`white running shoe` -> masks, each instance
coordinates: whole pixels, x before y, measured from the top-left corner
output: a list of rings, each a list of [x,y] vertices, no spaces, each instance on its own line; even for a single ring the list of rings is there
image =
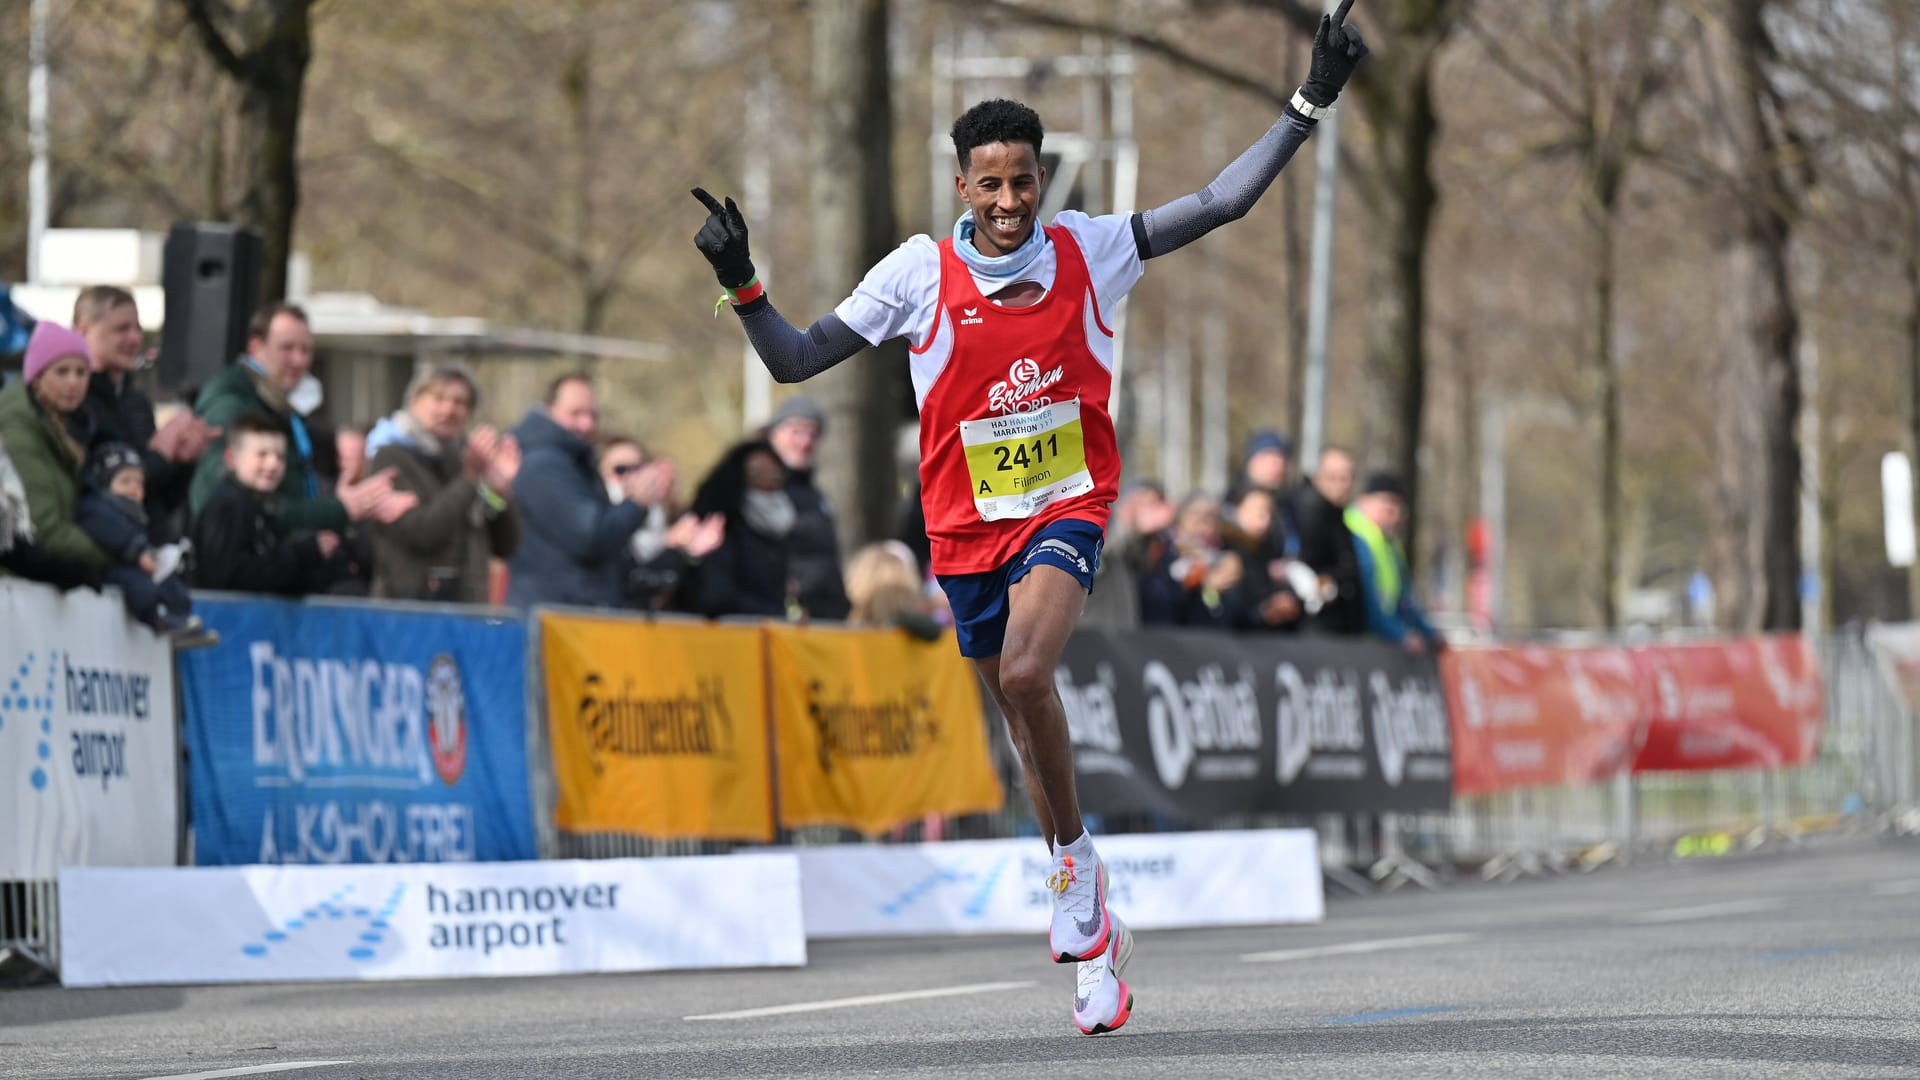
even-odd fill
[[[1093,960],[1080,962],[1078,966],[1074,1014],[1076,1025],[1083,1034],[1094,1035],[1117,1030],[1129,1021],[1134,1001],[1132,991],[1120,976],[1131,955],[1133,944],[1132,934],[1118,916],[1112,916],[1112,941],[1106,954]]]
[[[1053,908],[1050,929],[1050,955],[1059,963],[1093,960],[1107,952],[1112,934],[1112,921],[1106,905],[1108,893],[1105,869],[1097,855],[1082,859],[1063,853],[1055,853],[1053,872],[1046,881],[1053,894]]]

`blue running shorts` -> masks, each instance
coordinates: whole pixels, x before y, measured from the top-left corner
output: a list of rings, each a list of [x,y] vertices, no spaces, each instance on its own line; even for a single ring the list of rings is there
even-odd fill
[[[1103,528],[1077,519],[1063,519],[1047,525],[1034,535],[1020,554],[994,570],[968,574],[936,575],[953,613],[960,654],[970,659],[997,657],[1002,650],[1008,618],[1008,591],[1036,565],[1051,565],[1067,571],[1090,593],[1104,542]]]

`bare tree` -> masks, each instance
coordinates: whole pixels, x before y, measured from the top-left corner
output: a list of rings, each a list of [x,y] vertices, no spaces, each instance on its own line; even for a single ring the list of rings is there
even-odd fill
[[[1625,193],[1632,168],[1643,152],[1643,128],[1648,107],[1668,79],[1681,50],[1672,47],[1676,28],[1668,18],[1669,0],[1584,0],[1571,4],[1505,6],[1497,19],[1471,22],[1478,44],[1557,118],[1560,128],[1542,142],[1537,154],[1548,161],[1571,157],[1578,165],[1579,184],[1573,196],[1588,243],[1587,271],[1590,302],[1583,360],[1588,397],[1598,412],[1600,477],[1595,497],[1602,526],[1597,583],[1602,625],[1611,629],[1619,624],[1623,527],[1622,460],[1622,406],[1616,346],[1616,247]]]
[[[1769,69],[1779,56],[1765,18],[1774,0],[1720,0],[1706,21],[1707,60],[1702,71],[1713,116],[1703,125],[1709,157],[1726,192],[1721,274],[1725,344],[1716,373],[1716,433],[1715,534],[1710,553],[1722,623],[1737,629],[1796,629],[1800,626],[1798,525],[1801,460],[1796,434],[1802,398],[1798,364],[1799,318],[1792,285],[1790,250],[1804,186],[1805,159],[1797,135],[1787,126],[1785,105]]]
[[[300,200],[298,146],[305,78],[312,55],[311,13],[315,0],[255,0],[236,9],[221,0],[180,0],[208,56],[234,81],[240,90],[239,177],[240,198],[234,215],[239,223],[258,227],[264,239],[259,300],[268,303],[285,297],[293,230]]]
[[[851,291],[864,273],[896,244],[891,158],[892,119],[889,81],[887,0],[814,0],[811,17],[813,38],[812,101],[814,120],[810,152],[813,291],[816,309],[828,310]],[[891,520],[897,495],[893,449],[907,365],[900,341],[881,347],[879,356],[859,356],[812,381],[835,435],[824,442],[819,476],[824,490],[840,509],[841,540],[846,546],[884,534]]]
[[[1891,264],[1900,283],[1900,328],[1906,389],[1903,402],[1905,441],[1910,460],[1920,461],[1920,84],[1920,54],[1920,11],[1903,0],[1873,0],[1853,10],[1851,20],[1812,20],[1796,35],[1788,57],[1796,76],[1813,92],[1796,107],[1819,111],[1819,126],[1829,140],[1822,158],[1831,163],[1822,180],[1837,196],[1825,201],[1816,222],[1849,256],[1866,255]],[[1920,613],[1920,561],[1908,571],[1908,610]],[[1915,505],[1920,505],[1920,470],[1914,472]]]

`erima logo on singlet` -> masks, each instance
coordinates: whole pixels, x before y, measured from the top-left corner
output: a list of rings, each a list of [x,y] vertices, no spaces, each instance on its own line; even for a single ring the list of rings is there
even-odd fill
[[[985,320],[981,318],[977,317],[978,307],[972,308],[964,308],[963,313],[964,317],[960,320],[960,325],[970,325],[983,324]]]

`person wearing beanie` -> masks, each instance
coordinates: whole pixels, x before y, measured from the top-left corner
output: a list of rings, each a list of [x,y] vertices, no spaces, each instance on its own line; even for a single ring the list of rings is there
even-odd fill
[[[151,543],[145,507],[145,478],[142,454],[130,445],[110,441],[96,447],[87,465],[84,490],[75,517],[82,530],[115,562],[104,574],[105,582],[119,588],[128,614],[157,631],[167,635],[180,647],[208,645],[218,641],[193,613],[190,596],[180,567],[171,565],[163,576],[159,554]]]
[[[813,481],[818,447],[827,432],[827,415],[817,402],[804,395],[792,395],[778,404],[763,431],[787,471],[787,492],[795,507],[797,517],[787,542],[789,565],[799,607],[813,619],[840,620],[847,618],[851,610],[842,569],[835,511],[832,503]]]
[[[1353,535],[1365,608],[1367,633],[1416,653],[1444,648],[1444,642],[1414,599],[1409,566],[1400,542],[1406,511],[1405,487],[1397,475],[1380,471],[1369,476],[1360,495],[1345,512],[1345,523]]]
[[[86,450],[93,436],[83,406],[88,384],[89,354],[85,340],[73,331],[48,321],[37,323],[26,349],[23,379],[0,390],[0,441],[5,443],[23,489],[36,545],[50,555],[103,571],[112,561],[78,524],[75,517]]]

